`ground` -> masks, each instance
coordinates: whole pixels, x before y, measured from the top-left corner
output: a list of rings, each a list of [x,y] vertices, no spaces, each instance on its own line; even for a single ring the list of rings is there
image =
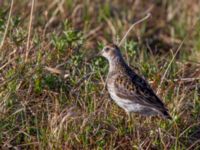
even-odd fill
[[[200,139],[200,25],[199,14],[200,0],[146,0],[111,0],[57,0],[53,1],[49,0],[10,1],[0,0],[0,121],[0,149],[130,149],[200,149]],[[127,114],[111,100],[105,87],[105,81],[108,70],[108,63],[104,58],[95,56],[106,43],[119,43],[131,25],[149,13],[151,13],[151,17],[136,26],[128,35],[125,41],[120,47],[125,59],[133,69],[149,81],[151,85],[168,108],[173,120],[169,121],[158,117],[143,117],[132,113],[132,118],[129,122]]]

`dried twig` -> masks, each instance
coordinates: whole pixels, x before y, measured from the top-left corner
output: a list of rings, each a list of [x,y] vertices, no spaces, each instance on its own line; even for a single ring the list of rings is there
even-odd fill
[[[172,63],[180,50],[186,38],[181,42],[181,43],[173,56],[165,71],[161,79],[161,81],[159,85],[157,90],[157,94],[159,94],[161,89],[162,83],[163,83],[166,76],[168,72],[169,68],[170,68]]]
[[[84,35],[83,38],[83,39],[87,39],[88,40],[87,38],[91,37],[90,38],[98,32],[103,28],[103,24],[101,24],[95,28],[91,30],[90,31],[90,32]]]
[[[32,0],[31,9],[30,19],[28,29],[28,35],[27,39],[26,52],[25,57],[25,61],[26,63],[28,58],[29,52],[30,38],[31,34],[32,23],[33,17],[33,12],[34,8],[35,0]]]
[[[8,18],[5,30],[2,40],[0,45],[0,49],[2,49],[4,43],[8,30],[9,25],[12,12],[13,8],[13,5],[14,1],[12,0],[11,3],[11,5]]]
[[[196,149],[193,147],[198,144],[199,142],[200,144],[200,139],[198,140],[197,140],[194,142],[193,143],[189,148],[186,149],[188,150]]]
[[[60,70],[56,68],[48,67],[46,65],[44,69],[52,73],[61,75],[62,74],[64,73]]]
[[[50,72],[51,73],[55,74],[60,75],[65,79],[65,78],[69,77],[69,74],[64,72],[63,70],[59,70],[59,69],[45,66],[44,69]]]
[[[129,33],[135,26],[136,25],[144,21],[150,17],[151,15],[149,12],[145,17],[139,20],[132,25],[125,34],[122,39],[119,43],[118,45],[120,46],[124,41]]]
[[[55,7],[53,6],[57,4],[59,6],[53,11],[52,15],[53,16],[49,19],[44,28],[43,35],[44,36],[45,36],[47,28],[49,27],[56,18],[56,17],[58,14],[60,10],[62,12],[61,6],[63,5],[65,1],[63,0],[61,1],[57,1],[54,3],[53,3],[51,7]]]

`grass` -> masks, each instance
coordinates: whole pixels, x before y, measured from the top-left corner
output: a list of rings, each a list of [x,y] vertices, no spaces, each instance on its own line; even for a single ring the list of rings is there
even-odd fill
[[[138,1],[126,1],[122,4],[118,0],[113,2],[91,1],[68,0],[54,1],[46,0],[41,2],[36,0],[33,8],[31,2],[23,1],[19,3],[15,2],[11,8],[11,1],[2,1],[0,12],[0,42],[3,43],[0,52],[0,149],[119,149],[199,149],[200,137],[200,81],[199,58],[200,54],[199,47],[200,36],[199,23],[199,13],[198,9],[200,5],[198,1],[190,2],[185,0],[177,1],[158,1],[154,2]],[[108,68],[108,64],[105,59],[95,56],[107,42],[120,41],[127,30],[136,20],[143,18],[148,11],[152,14],[151,18],[135,27],[121,46],[124,57],[133,69],[148,79],[155,91],[159,90],[159,94],[169,109],[174,121],[167,121],[157,117],[147,118],[134,114],[132,119],[129,123],[127,114],[111,100],[105,88],[105,81]],[[175,55],[179,45],[180,48],[176,56]],[[180,45],[185,37],[184,45]],[[34,10],[31,16],[31,6]]]

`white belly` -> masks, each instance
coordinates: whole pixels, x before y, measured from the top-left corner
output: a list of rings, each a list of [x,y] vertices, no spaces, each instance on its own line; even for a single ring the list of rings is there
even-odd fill
[[[126,99],[122,99],[115,94],[115,92],[111,91],[109,91],[111,98],[122,108],[127,112],[139,112],[143,110],[144,106],[141,105],[133,102],[130,100]]]
[[[155,110],[140,104],[136,103],[135,104],[132,100],[128,99],[123,99],[116,95],[116,93],[115,93],[113,85],[109,84],[111,85],[107,85],[109,93],[111,97],[116,103],[118,105],[122,108],[128,113],[132,112],[139,113],[146,116],[155,115],[157,115],[158,111],[157,113]]]

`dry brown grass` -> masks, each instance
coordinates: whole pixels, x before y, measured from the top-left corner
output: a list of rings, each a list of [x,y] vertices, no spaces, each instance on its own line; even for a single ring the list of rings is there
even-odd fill
[[[0,38],[2,45],[0,53],[0,149],[122,149],[199,149],[200,136],[200,63],[199,59],[200,53],[200,40],[199,15],[200,2],[196,0],[192,1],[184,0],[145,1],[135,0],[127,0],[122,3],[120,0],[108,1],[95,0],[95,1],[50,0],[38,1],[32,1],[13,2],[11,1],[1,1],[0,16]],[[104,82],[108,66],[105,59],[94,57],[104,44],[110,42],[118,42],[134,22],[144,17],[148,13],[152,13],[150,19],[136,26],[134,30],[130,32],[125,43],[121,46],[124,56],[131,66],[141,74],[148,78],[155,91],[159,89],[160,96],[167,105],[174,120],[169,122],[156,117],[148,118],[134,115],[131,122],[127,122],[127,115],[111,101],[104,86]]]

